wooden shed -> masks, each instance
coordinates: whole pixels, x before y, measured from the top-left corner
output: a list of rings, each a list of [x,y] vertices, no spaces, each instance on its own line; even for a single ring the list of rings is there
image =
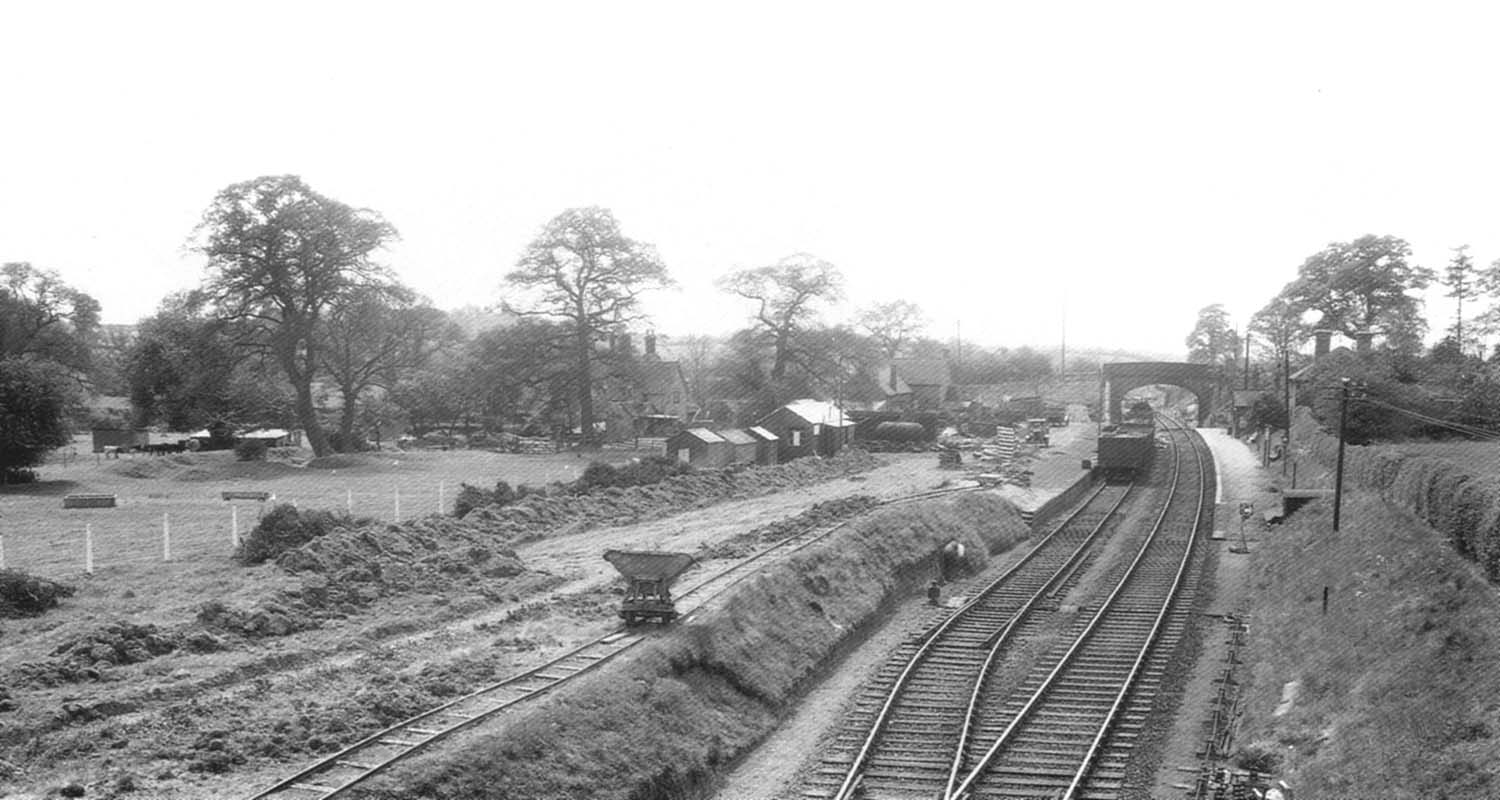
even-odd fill
[[[724,429],[716,432],[728,443],[730,453],[729,458],[729,463],[757,463],[759,444],[757,438],[744,429]]]
[[[763,427],[756,426],[746,429],[748,433],[755,437],[757,444],[756,463],[763,465],[773,465],[779,463],[779,437],[775,434]]]
[[[706,428],[690,428],[667,438],[666,443],[667,454],[679,462],[702,468],[721,468],[729,463],[731,452],[730,444],[721,436]]]
[[[779,438],[778,460],[782,462],[806,455],[833,456],[851,440],[855,423],[837,404],[810,399],[804,399],[792,402],[770,413],[758,423]]]

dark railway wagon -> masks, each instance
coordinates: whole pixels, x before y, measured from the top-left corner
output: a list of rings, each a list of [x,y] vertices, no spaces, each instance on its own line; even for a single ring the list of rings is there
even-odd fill
[[[1155,425],[1147,423],[1123,423],[1106,427],[1098,437],[1096,467],[1106,479],[1132,479],[1150,465],[1155,448]]]

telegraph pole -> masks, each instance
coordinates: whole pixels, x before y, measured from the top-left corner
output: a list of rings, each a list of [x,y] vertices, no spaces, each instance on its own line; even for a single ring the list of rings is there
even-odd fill
[[[1337,457],[1333,522],[1333,531],[1338,533],[1340,526],[1340,517],[1343,486],[1344,463],[1347,414],[1350,390],[1350,379],[1342,377],[1341,382],[1340,419],[1339,424],[1339,444]]]
[[[1291,400],[1289,347],[1283,346],[1283,373],[1284,404],[1287,416],[1286,425],[1283,438],[1284,446],[1282,461],[1282,473],[1284,477],[1287,472],[1287,464],[1292,458],[1292,447],[1291,430],[1293,418],[1293,412]]]

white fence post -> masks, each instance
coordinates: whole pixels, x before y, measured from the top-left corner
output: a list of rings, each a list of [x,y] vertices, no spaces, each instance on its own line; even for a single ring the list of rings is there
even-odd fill
[[[86,524],[85,535],[85,570],[86,574],[92,575],[94,572],[93,538],[91,524]]]
[[[231,536],[231,543],[236,549],[239,545],[238,521],[237,506],[231,503],[231,515],[232,519]]]
[[[170,532],[169,513],[164,513],[162,525],[162,552],[163,562],[171,561]]]
[[[438,485],[437,506],[436,514],[441,515],[444,513],[444,482],[440,481]]]
[[[394,497],[394,521],[399,522],[401,518],[399,487],[395,487],[393,491]]]
[[[5,569],[4,542],[3,534],[0,534],[0,569]]]
[[[352,489],[346,489],[346,514],[353,517],[352,502]]]

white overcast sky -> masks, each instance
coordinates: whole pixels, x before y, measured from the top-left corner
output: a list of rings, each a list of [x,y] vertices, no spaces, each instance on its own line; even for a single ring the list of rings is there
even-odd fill
[[[101,301],[106,322],[132,322],[152,312],[165,293],[198,283],[203,264],[182,245],[216,191],[261,174],[299,173],[318,192],[381,212],[403,235],[383,259],[442,308],[498,303],[501,278],[546,221],[568,206],[610,207],[629,236],[655,244],[681,287],[649,302],[662,333],[722,333],[744,325],[749,309],[713,287],[716,276],[806,250],[839,266],[850,282],[846,312],[878,300],[909,299],[927,311],[933,335],[992,345],[1057,344],[1066,317],[1068,348],[1097,345],[1179,355],[1200,307],[1222,302],[1240,323],[1294,277],[1299,263],[1328,243],[1374,232],[1407,238],[1419,263],[1437,268],[1464,242],[1481,264],[1500,259],[1500,49],[1494,45],[1500,14],[1481,3],[813,3],[77,3],[0,0],[0,256],[52,270]],[[1446,325],[1452,302],[1435,296],[1427,305],[1435,329]]]

